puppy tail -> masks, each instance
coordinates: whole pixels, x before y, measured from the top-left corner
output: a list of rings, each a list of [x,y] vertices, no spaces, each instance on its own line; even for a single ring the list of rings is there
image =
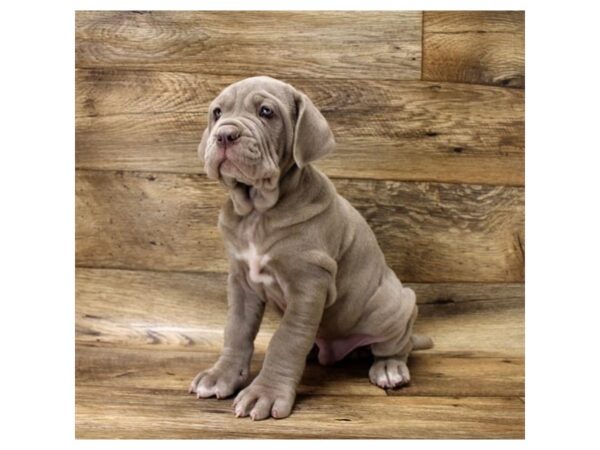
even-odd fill
[[[413,345],[413,350],[424,350],[433,348],[434,346],[433,340],[430,337],[422,335],[417,335],[415,334],[411,336],[411,340]]]

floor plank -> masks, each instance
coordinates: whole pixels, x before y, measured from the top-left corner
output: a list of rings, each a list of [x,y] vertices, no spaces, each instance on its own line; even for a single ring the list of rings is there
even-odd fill
[[[184,392],[197,372],[211,367],[218,358],[219,353],[214,351],[199,351],[188,348],[157,348],[152,346],[120,347],[81,342],[76,347],[76,376],[78,385],[87,387],[165,389]],[[409,361],[412,379],[410,386],[397,390],[388,390],[387,395],[414,396],[480,396],[503,397],[524,395],[524,359],[520,357],[489,357],[429,352],[414,352]],[[332,366],[320,366],[316,360],[309,360],[298,391],[300,395],[340,396],[385,396],[387,392],[369,383],[368,372],[372,359],[368,357],[350,357]],[[254,355],[251,373],[253,378],[259,372],[265,358],[262,350]]]
[[[202,273],[198,274],[76,268],[76,311],[77,339],[79,343],[162,348],[180,347],[202,352],[217,352],[221,350],[226,311],[225,273]],[[416,331],[432,336],[435,342],[434,352],[447,352],[455,356],[524,357],[524,285],[468,284],[408,284],[416,289],[420,315],[416,325]],[[256,342],[256,352],[265,352],[270,338],[280,320],[275,308],[268,308]]]
[[[417,331],[430,333],[437,346],[432,350],[414,353],[409,360],[412,377],[411,385],[401,390],[385,392],[367,382],[369,358],[351,359],[330,367],[319,366],[314,360],[309,361],[299,389],[298,404],[292,417],[283,421],[253,423],[233,418],[230,400],[198,400],[186,394],[188,383],[197,371],[210,367],[220,351],[225,312],[225,273],[197,274],[77,268],[76,275],[76,433],[78,438],[182,438],[265,437],[298,438],[322,437],[453,438],[522,438],[524,414],[523,285],[451,284],[413,284],[419,299],[421,317],[417,322]],[[252,368],[253,376],[260,370],[268,341],[278,322],[278,315],[269,308],[258,338]]]
[[[78,11],[76,15],[76,67],[141,68],[147,70],[174,70],[207,74],[245,76],[267,73],[280,78],[306,75],[324,78],[419,79],[421,66],[421,36],[422,14],[417,11],[356,12],[232,11],[156,11],[141,13],[122,11]]]
[[[524,87],[525,81],[524,29],[525,23],[525,11],[432,11],[424,13],[423,44],[423,80],[430,80],[490,84],[514,87]]]
[[[292,415],[288,419],[253,422],[247,418],[236,419],[231,410],[231,401],[211,399],[198,400],[184,392],[165,389],[114,388],[107,392],[106,388],[78,386],[76,390],[76,437],[81,438],[287,438],[504,438],[524,439],[524,405],[518,397],[463,397],[455,398],[433,397],[367,397],[358,402],[351,396],[333,396],[327,397],[299,396]]]
[[[338,189],[365,217],[373,229],[390,265],[404,282],[522,282],[524,266],[524,192],[523,188],[425,183],[409,183],[334,179]],[[219,208],[226,198],[224,190],[216,183],[198,175],[133,172],[78,171],[76,178],[76,260],[80,266],[164,270],[203,271],[227,271],[223,245],[216,226]]]
[[[337,146],[335,153],[317,164],[331,176],[342,177],[518,185],[524,185],[524,95],[523,91],[484,86],[471,86],[446,83],[396,82],[367,80],[305,78],[293,81],[297,88],[306,92],[324,113],[335,134]],[[205,123],[207,106],[220,90],[235,79],[181,73],[80,70],[77,76],[76,163],[79,168],[165,171],[170,172],[197,173],[202,170],[195,152]]]

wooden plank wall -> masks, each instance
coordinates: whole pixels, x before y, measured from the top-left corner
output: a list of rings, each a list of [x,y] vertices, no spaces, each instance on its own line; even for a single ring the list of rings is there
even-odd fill
[[[247,26],[247,32],[230,34],[217,18],[221,13],[132,13],[82,12],[77,15],[76,85],[77,264],[88,267],[113,267],[152,270],[226,270],[219,236],[212,231],[223,196],[217,185],[201,176],[196,152],[209,101],[224,87],[236,79],[264,72],[291,82],[312,97],[330,122],[338,142],[336,154],[319,164],[351,201],[358,205],[377,231],[392,266],[405,281],[523,282],[524,90],[486,85],[487,80],[507,77],[504,66],[491,64],[480,69],[480,80],[474,79],[474,67],[468,69],[471,84],[454,83],[460,70],[437,56],[447,54],[441,46],[472,46],[470,30],[452,34],[448,43],[437,32],[445,20],[453,26],[457,19],[440,13],[426,13],[421,37],[421,13],[360,14],[361,31],[357,34],[355,13],[236,13],[234,19]],[[494,32],[505,22],[489,21]],[[523,63],[518,52],[512,65]],[[464,34],[460,45],[453,40]],[[496,54],[493,44],[486,52]]]
[[[166,347],[206,352],[207,362],[219,350],[224,312],[224,278],[227,266],[216,225],[218,210],[226,195],[217,184],[204,176],[195,152],[206,121],[208,103],[227,85],[244,77],[265,74],[288,81],[310,96],[329,121],[338,142],[335,154],[317,164],[332,178],[339,191],[361,211],[374,230],[390,264],[403,281],[416,288],[423,313],[417,329],[436,335],[436,361],[420,356],[414,369],[422,380],[436,381],[411,387],[410,395],[435,395],[442,399],[438,412],[448,426],[432,430],[431,416],[414,429],[397,428],[398,437],[522,437],[524,240],[524,13],[516,12],[161,12],[77,12],[76,17],[76,230],[78,381],[89,389],[79,389],[78,417],[81,436],[106,437],[106,430],[96,424],[94,412],[103,407],[96,391],[118,376],[116,362],[135,359],[127,348]],[[113,432],[122,437],[165,436],[181,432],[182,423],[170,423],[166,430],[153,432],[147,422],[131,425],[120,418],[113,423]],[[338,436],[378,437],[378,428],[349,425]],[[510,413],[494,416],[498,423],[473,427],[470,414],[492,414],[505,406]],[[178,383],[192,375],[186,356],[174,354]],[[269,315],[258,339],[257,354],[263,351],[276,322]],[[279,428],[279,436],[310,436],[311,425],[301,421],[298,430]],[[402,397],[421,418],[437,406]],[[448,418],[443,401],[460,408],[461,427]],[[155,386],[160,374],[149,369],[139,383]],[[368,383],[344,385],[357,395],[370,391]],[[125,401],[144,403],[138,392],[122,391]],[[311,382],[324,374],[309,371],[303,389],[311,393]],[[201,435],[222,437],[217,421]],[[488,401],[485,397],[503,392],[509,397]],[[156,360],[157,368],[167,364],[164,354]],[[162,399],[177,410],[179,400]],[[322,395],[337,395],[327,387]],[[187,429],[187,437],[201,430]]]

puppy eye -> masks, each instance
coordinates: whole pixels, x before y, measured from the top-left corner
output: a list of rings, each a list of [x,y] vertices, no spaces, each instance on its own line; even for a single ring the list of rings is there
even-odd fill
[[[273,114],[273,110],[270,108],[266,106],[262,106],[260,109],[259,114],[262,117],[267,118],[271,118]]]
[[[215,108],[213,111],[213,117],[217,120],[221,117],[222,113],[221,109],[219,108]]]

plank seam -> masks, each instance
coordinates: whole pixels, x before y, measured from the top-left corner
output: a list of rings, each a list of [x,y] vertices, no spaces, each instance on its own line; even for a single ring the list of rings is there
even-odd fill
[[[138,66],[121,65],[113,66],[100,65],[96,66],[92,65],[75,66],[75,70],[122,70],[146,72],[152,73],[157,72],[182,73],[187,74],[194,74],[214,77],[216,80],[220,77],[237,77],[240,79],[247,78],[243,74],[231,73],[216,74],[213,72],[209,72],[186,70],[170,70],[163,68],[145,68]],[[412,81],[420,81],[420,78],[416,77],[402,78],[390,78],[386,77],[378,78],[364,77],[366,78],[352,78],[353,80],[360,81],[368,80],[375,81],[387,81],[391,82]],[[312,79],[309,77],[305,77],[295,76],[293,77],[277,77],[280,79],[285,81],[289,80],[308,79]],[[348,78],[334,77],[328,78],[325,80],[343,80]]]
[[[488,30],[465,30],[461,31],[431,31],[427,34],[457,35],[455,34],[504,34],[512,36],[524,36],[525,34],[524,32],[516,31],[512,32],[510,31]]]
[[[509,86],[500,86],[496,84],[491,84],[461,81],[436,80],[424,79],[421,72],[421,78],[409,79],[379,78],[361,78],[347,77],[343,78],[339,77],[326,78],[325,81],[340,82],[350,81],[355,82],[384,82],[397,84],[408,83],[433,83],[438,84],[440,83],[450,85],[481,86],[491,88],[503,89],[507,88],[524,90],[524,87],[517,88]],[[143,72],[173,74],[186,74],[210,76],[216,80],[220,80],[222,76],[214,74],[207,74],[203,72],[191,72],[178,70],[158,69],[154,70],[132,67],[114,67],[99,66],[95,67],[77,67],[76,71],[80,70],[95,71],[107,71],[112,73],[127,72]],[[322,79],[318,77],[299,76],[293,77],[280,78],[284,81],[297,81],[301,80],[308,81],[317,81]],[[238,75],[223,75],[227,77],[236,78]],[[423,52],[422,54],[421,64],[423,65]]]
[[[427,183],[439,185],[485,186],[498,187],[507,187],[521,189],[525,189],[525,184],[520,184],[502,183],[498,184],[492,183],[479,183],[459,182],[439,181],[425,178],[413,179],[376,178],[350,177],[344,177],[326,174],[330,179],[337,180],[353,181],[355,180],[369,182],[387,182],[410,183]],[[121,169],[109,169],[80,166],[76,167],[76,171],[89,172],[109,172],[126,174],[156,174],[175,175],[198,176],[208,180],[205,174],[201,172],[168,171],[160,170],[143,170]]]
[[[422,50],[421,55],[421,77],[412,79],[380,78],[362,78],[344,77],[346,78],[337,77],[327,78],[326,81],[333,81],[342,82],[346,81],[361,82],[370,82],[374,83],[381,82],[398,84],[419,83],[444,84],[460,86],[460,85],[471,86],[482,86],[494,89],[504,89],[508,88],[512,89],[525,90],[525,87],[504,86],[500,86],[496,84],[478,83],[466,81],[432,80],[423,78],[423,57],[424,53]],[[124,72],[145,72],[171,74],[208,75],[216,80],[222,79],[222,76],[200,72],[188,72],[180,70],[173,70],[159,69],[151,70],[133,67],[114,67],[99,66],[95,67],[76,67],[75,70],[104,71],[115,73]],[[298,81],[318,81],[322,78],[304,76],[300,77],[288,77],[279,79],[287,82]],[[237,78],[237,75],[224,75],[233,78]]]
[[[492,398],[499,399],[512,399],[520,404],[523,402],[518,395],[469,395],[459,396],[447,394],[443,395],[376,395],[362,394],[354,395],[350,394],[350,395],[371,398],[378,398],[382,399],[387,398],[393,398],[397,399],[404,398],[437,399],[441,398],[462,399],[488,399]],[[152,388],[150,387],[145,388],[127,387],[118,386],[118,390],[123,391],[134,391],[171,392],[176,393],[180,391],[171,389]],[[340,394],[338,395],[329,393],[327,394],[304,394],[298,394],[298,398],[306,398],[317,397],[321,398],[326,397],[343,397],[349,394]],[[107,385],[97,385],[81,384],[75,387],[81,389],[106,389]],[[187,394],[186,390],[185,395],[192,399],[193,399],[192,394]]]
[[[134,267],[97,265],[83,264],[76,263],[75,268],[88,269],[117,270],[123,270],[145,272],[172,273],[177,274],[227,274],[227,271],[213,271],[191,270],[174,270],[155,268],[151,269]],[[405,284],[487,284],[491,285],[506,284],[524,284],[524,280],[499,280],[485,281],[471,280],[467,281],[461,280],[449,280],[429,281],[404,279],[401,281]]]
[[[421,17],[421,74],[420,81],[424,81],[424,70],[425,48],[425,16],[426,12],[422,10]]]
[[[188,74],[209,75],[216,80],[220,80],[224,77],[236,79],[237,75],[224,75],[193,71],[161,69],[150,69],[132,66],[132,68],[120,66],[80,66],[75,68],[75,72],[82,71],[98,72],[98,71],[114,73],[125,72],[161,72],[167,74]],[[413,83],[421,81],[419,78],[412,79],[380,78],[376,78],[366,77],[362,78],[350,77],[328,77],[324,81],[333,82],[343,82],[347,81],[366,82],[364,81],[375,82],[404,83]],[[295,76],[280,78],[284,81],[293,80],[319,81],[324,79],[321,77],[314,77],[303,75],[305,76]]]
[[[312,393],[308,394],[298,393],[297,396],[301,398],[306,398],[345,397],[376,398],[404,398],[425,399],[448,398],[454,398],[458,399],[467,398],[498,399],[506,399],[511,398],[520,400],[520,397],[516,395],[492,395],[494,394],[472,396],[454,395],[450,392],[445,394],[441,393],[437,395],[429,394],[400,394],[388,393],[387,390],[384,394],[348,393]],[[76,385],[76,389],[104,389],[115,386],[120,390],[124,390],[143,393],[149,391],[158,392],[164,395],[169,394],[177,395],[179,392],[183,396],[192,395],[187,393],[188,384],[180,391],[175,389],[155,388],[148,387],[146,388],[126,388],[107,383],[103,384],[99,383],[81,383]],[[222,399],[233,401],[234,396],[230,399]],[[381,389],[378,386],[373,389]],[[520,403],[524,403],[521,399]]]
[[[145,273],[150,272],[179,274],[202,275],[228,275],[227,271],[186,270],[151,269],[128,267],[106,266],[100,265],[76,264],[75,269],[100,270],[112,271],[135,272],[140,272]],[[500,285],[525,286],[524,280],[516,281],[435,281],[431,282],[403,280],[403,283],[409,285],[452,285]],[[523,297],[505,297],[500,300],[520,299]],[[424,303],[421,305],[434,304],[436,303]],[[476,301],[483,301],[483,299],[473,300]]]
[[[500,89],[504,90],[509,89],[515,91],[525,91],[525,86],[501,86],[497,84],[462,81],[463,82],[456,82],[445,80],[441,80],[429,78],[425,79],[424,77],[421,81],[425,82],[438,83],[450,84],[455,85],[478,86],[483,86],[487,87]]]

